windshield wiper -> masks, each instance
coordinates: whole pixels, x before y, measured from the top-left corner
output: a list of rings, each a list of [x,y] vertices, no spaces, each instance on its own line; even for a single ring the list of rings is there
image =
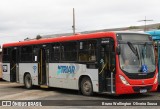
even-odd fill
[[[127,42],[128,45],[134,54],[137,56],[137,57],[139,61],[139,57],[137,49],[135,48],[131,42]]]
[[[140,62],[140,66],[142,64],[140,60],[140,55],[137,49],[137,47],[135,48],[131,42],[127,42],[127,43],[131,50],[135,55],[136,57],[137,55],[137,58]],[[137,71],[141,72],[141,68]]]

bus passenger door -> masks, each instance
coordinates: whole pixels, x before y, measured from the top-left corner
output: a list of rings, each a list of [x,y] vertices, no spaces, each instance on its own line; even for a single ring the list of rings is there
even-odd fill
[[[49,53],[49,49],[45,47],[47,46],[45,45],[41,45],[43,46],[39,49],[38,56],[38,80],[39,86],[40,84],[42,88],[47,88],[48,86],[48,59],[49,55],[48,57]]]
[[[100,45],[101,45],[99,49],[100,50],[99,53],[100,53],[99,58],[99,91],[103,93],[104,92],[111,93],[115,93],[115,55],[114,44],[114,40],[110,38],[103,38],[102,40],[101,38]]]
[[[19,82],[19,65],[18,60],[19,56],[18,49],[19,48],[15,47],[11,50],[10,64],[10,81],[13,82]]]

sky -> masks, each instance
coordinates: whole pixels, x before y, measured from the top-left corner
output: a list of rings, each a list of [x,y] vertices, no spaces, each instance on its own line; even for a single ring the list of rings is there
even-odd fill
[[[139,22],[137,21],[142,20],[146,17],[146,18],[154,21],[150,22],[147,22],[147,24],[160,23],[160,0],[0,0],[0,44],[18,41],[21,41],[28,37],[29,38],[34,38],[38,35],[47,35],[61,33],[72,33],[72,9],[75,9],[76,28],[76,32],[105,29],[111,28],[124,27],[131,26],[144,25],[144,22]]]

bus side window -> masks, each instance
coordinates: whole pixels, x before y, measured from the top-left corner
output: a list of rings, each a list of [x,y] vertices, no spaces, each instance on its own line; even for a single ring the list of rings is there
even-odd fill
[[[61,49],[62,53],[61,51],[62,55],[61,56],[63,62],[64,61],[77,61],[77,42],[65,42],[61,44]]]
[[[97,44],[96,40],[92,40],[88,42],[89,50],[89,61],[96,61],[96,47],[97,49],[96,44]]]
[[[21,51],[20,55],[21,53],[20,57],[20,61],[23,62],[32,62],[32,58],[33,50],[32,46],[25,46],[21,47]]]
[[[3,58],[3,62],[9,62],[10,60],[10,49],[8,48],[3,48],[3,56],[2,54]]]
[[[89,61],[89,56],[87,52],[88,51],[87,48],[88,48],[87,45],[87,41],[80,41],[79,46],[79,50],[78,57],[79,59],[77,60],[82,61]]]
[[[96,47],[97,49],[96,44],[97,44],[96,40],[90,40],[86,41],[80,41],[79,44],[79,54],[78,52],[79,56],[78,54],[79,60],[80,61],[89,62],[96,61]]]
[[[54,43],[56,44],[52,44],[51,49],[51,60],[54,61],[59,61],[60,59],[60,44],[58,43]]]
[[[34,48],[33,51],[33,61],[36,62],[38,61],[38,56],[39,48],[36,46],[32,47]]]

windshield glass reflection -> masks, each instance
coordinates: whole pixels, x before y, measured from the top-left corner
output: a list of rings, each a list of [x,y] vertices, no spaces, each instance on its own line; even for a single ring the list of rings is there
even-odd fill
[[[155,59],[153,45],[149,44],[148,45],[144,44],[139,45],[137,44],[133,44],[134,49],[136,50],[137,54],[133,52],[133,51],[129,45],[127,44],[120,44],[121,52],[121,54],[119,56],[120,61],[120,65],[121,69],[129,73],[141,73],[141,69],[142,65],[146,65],[148,68],[148,72],[154,72],[155,70]]]

